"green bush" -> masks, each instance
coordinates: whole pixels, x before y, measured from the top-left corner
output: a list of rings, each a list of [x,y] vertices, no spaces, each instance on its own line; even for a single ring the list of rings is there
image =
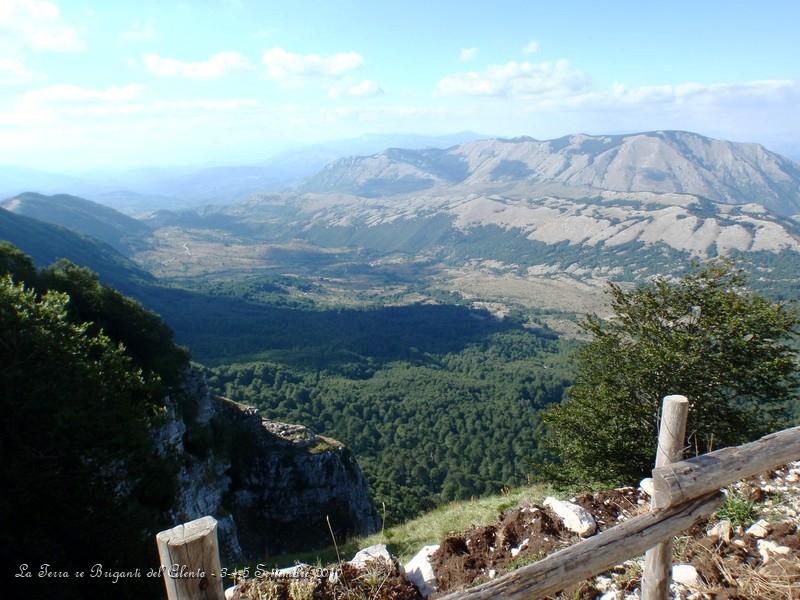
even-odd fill
[[[611,483],[632,482],[651,470],[654,458],[660,405],[665,394],[684,394],[690,401],[686,447],[700,454],[720,447],[739,444],[787,425],[798,387],[797,352],[790,343],[799,323],[797,312],[746,289],[744,276],[726,263],[717,263],[693,270],[677,283],[661,279],[627,292],[613,283],[610,288],[613,317],[605,322],[593,316],[583,324],[593,340],[577,353],[578,378],[563,403],[544,413],[545,444],[551,460],[545,460],[540,475],[576,482],[604,481]]]

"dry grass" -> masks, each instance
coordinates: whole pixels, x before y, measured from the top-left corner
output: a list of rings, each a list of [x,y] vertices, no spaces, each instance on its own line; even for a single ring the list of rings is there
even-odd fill
[[[691,562],[691,557],[699,558],[699,563],[713,566],[722,578],[722,585],[708,585],[699,591],[714,597],[723,587],[735,590],[736,598],[743,600],[797,600],[800,596],[800,557],[796,556],[779,557],[774,555],[766,564],[745,562],[737,553],[725,553],[725,547],[717,545],[709,547],[690,537],[677,538],[674,548],[675,562]],[[698,569],[703,576],[704,567]]]
[[[554,491],[548,486],[537,485],[529,487],[515,488],[500,494],[465,501],[453,502],[439,507],[408,522],[388,528],[381,532],[369,536],[351,539],[338,546],[342,558],[352,557],[358,550],[375,544],[385,543],[391,551],[403,564],[425,545],[438,544],[451,533],[463,531],[473,526],[487,525],[495,521],[502,512],[526,502],[541,502],[543,498]],[[284,566],[299,562],[329,564],[339,560],[334,545],[315,552],[287,554],[275,557],[271,562]]]
[[[716,554],[713,561],[729,586],[738,588],[739,597],[743,598],[763,600],[795,600],[800,597],[800,557],[773,558],[767,563],[757,568],[735,559],[725,559]]]

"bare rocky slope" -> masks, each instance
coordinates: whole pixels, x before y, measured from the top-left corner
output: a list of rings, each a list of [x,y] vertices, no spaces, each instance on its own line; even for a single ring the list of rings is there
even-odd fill
[[[292,194],[258,196],[220,211],[242,233],[300,239],[324,246],[364,247],[381,251],[431,254],[455,266],[477,261],[520,276],[539,276],[563,272],[571,276],[631,280],[658,273],[669,273],[692,260],[746,254],[764,272],[793,270],[800,251],[800,165],[758,145],[721,141],[682,131],[661,131],[628,135],[606,136],[575,135],[543,142],[528,138],[476,140],[446,149],[390,149],[376,155],[336,160]]]

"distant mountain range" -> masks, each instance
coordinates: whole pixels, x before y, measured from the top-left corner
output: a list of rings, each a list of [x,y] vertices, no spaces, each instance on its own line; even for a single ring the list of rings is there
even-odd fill
[[[90,199],[130,214],[136,214],[162,209],[184,209],[213,204],[229,204],[257,192],[289,190],[317,172],[330,162],[344,156],[375,153],[393,145],[415,149],[448,146],[485,137],[472,132],[461,132],[454,135],[428,136],[402,134],[368,135],[346,140],[333,141],[283,152],[263,161],[249,164],[140,168],[125,170],[109,170],[90,172],[76,177],[12,166],[0,166],[0,200],[27,192],[36,192],[44,194],[69,194]]]
[[[446,149],[407,150],[393,148],[371,156],[343,158],[334,162],[304,183],[300,192],[334,192],[376,197],[458,186],[464,190],[501,192],[510,188],[516,195],[552,193],[557,185],[583,190],[588,196],[599,191],[668,193],[687,194],[725,204],[757,203],[776,213],[786,216],[800,214],[800,165],[758,145],[722,141],[683,131],[658,131],[628,135],[604,136],[574,135],[547,141],[539,141],[531,138],[495,139],[469,142]]]
[[[574,278],[611,278],[630,281],[653,275],[679,272],[693,259],[728,256],[744,258],[764,273],[778,273],[785,282],[800,275],[800,165],[758,145],[726,142],[682,131],[659,131],[617,136],[575,135],[543,142],[529,138],[472,140],[446,148],[390,149],[371,155],[336,159],[290,192],[251,194],[244,200],[223,206],[157,211],[139,221],[82,198],[20,194],[3,203],[6,209],[101,239],[124,254],[178,273],[172,265],[182,265],[186,273],[203,273],[203,260],[213,261],[217,277],[228,264],[248,264],[256,268],[264,261],[264,245],[299,241],[320,247],[361,248],[380,253],[406,253],[450,267],[488,268],[523,278],[568,275]],[[38,259],[35,249],[17,244]]]

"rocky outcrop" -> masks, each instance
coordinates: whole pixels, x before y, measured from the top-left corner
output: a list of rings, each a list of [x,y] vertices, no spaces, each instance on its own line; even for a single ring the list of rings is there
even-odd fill
[[[186,375],[184,390],[168,399],[166,421],[154,434],[160,453],[173,453],[177,466],[175,499],[169,516],[170,522],[179,523],[206,515],[213,515],[219,522],[220,549],[223,561],[258,560],[277,552],[305,549],[328,544],[330,540],[328,521],[338,539],[351,534],[367,534],[379,529],[379,518],[369,498],[367,483],[351,451],[339,442],[316,434],[304,427],[270,421],[261,417],[256,409],[210,394],[204,376],[191,369]]]

